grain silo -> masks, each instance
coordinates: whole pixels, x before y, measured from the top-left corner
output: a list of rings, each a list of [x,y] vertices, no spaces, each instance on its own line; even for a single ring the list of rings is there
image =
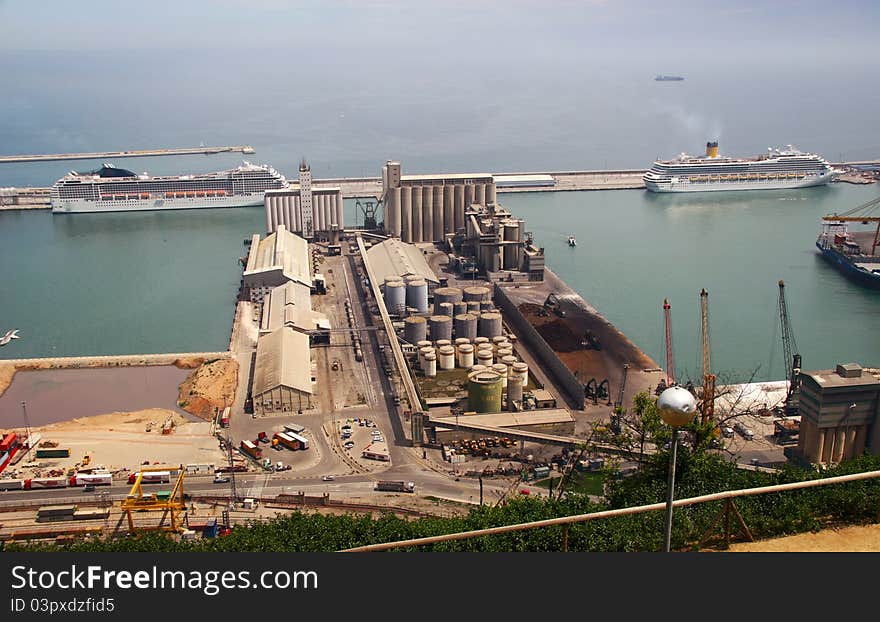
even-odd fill
[[[516,409],[515,404],[521,404],[523,393],[523,384],[521,376],[508,376],[507,393],[507,407],[510,412]]]
[[[477,364],[484,365],[490,368],[493,363],[493,353],[489,350],[478,350],[476,353],[476,360]]]
[[[467,312],[476,316],[479,316],[480,312],[480,301],[468,301],[466,304],[467,308]]]
[[[408,243],[412,243],[412,208],[411,204],[412,188],[408,187],[402,187],[401,192],[400,209],[401,219],[400,223],[401,229],[400,237],[403,242]]]
[[[463,298],[463,293],[460,288],[452,287],[441,287],[434,290],[434,302],[435,314],[438,314],[440,303],[455,303],[462,302]]]
[[[474,346],[468,343],[459,345],[457,349],[458,361],[458,366],[467,369],[472,368],[474,364]]]
[[[508,382],[508,367],[503,363],[494,363],[491,368],[502,377],[502,388],[506,389]]]
[[[396,315],[401,315],[404,313],[406,304],[406,287],[403,282],[398,280],[386,283],[384,301],[389,314]]]
[[[491,338],[493,337],[500,336],[502,332],[502,317],[500,313],[494,312],[487,312],[481,314],[479,318],[478,331],[479,335]]]
[[[458,338],[465,338],[472,342],[477,336],[478,320],[476,316],[469,314],[461,314],[454,317],[454,326],[455,336]]]
[[[438,351],[439,367],[443,370],[447,370],[454,369],[455,365],[455,348],[450,345],[448,346],[441,346]]]
[[[480,308],[481,312],[494,311],[495,307],[494,303],[490,300],[480,301]]]
[[[476,301],[478,302],[491,299],[490,292],[488,288],[480,286],[473,286],[464,288],[463,293],[463,299],[465,302]]]
[[[457,347],[464,344],[469,344],[471,340],[465,337],[459,337],[454,340],[455,347],[456,346]]]
[[[522,378],[522,386],[525,387],[528,385],[528,376],[529,368],[527,364],[523,362],[514,363],[511,369],[512,374],[518,376]]]
[[[486,337],[482,336],[478,336],[480,337],[477,337],[472,340],[475,345],[475,346],[479,346],[480,344],[489,343],[490,343],[490,339]]]
[[[406,285],[406,305],[417,310],[418,312],[423,313],[428,311],[428,291],[427,282],[422,279],[414,279],[408,281]]]
[[[489,369],[487,366],[479,364],[475,364],[471,366],[470,371],[472,373],[481,371],[485,371]]]
[[[419,367],[423,370],[425,369],[426,360],[428,355],[436,355],[436,352],[433,346],[426,346],[419,349],[418,354]]]
[[[411,197],[411,216],[412,242],[417,243],[422,242],[422,187],[413,187]]]
[[[452,318],[454,314],[454,307],[453,303],[443,302],[438,305],[435,305],[435,315],[443,315]]]
[[[510,270],[519,270],[522,252],[521,246],[517,244],[506,244],[503,261],[503,268]],[[505,242],[518,242],[520,222],[515,220],[509,220],[504,222],[503,238]]]
[[[428,326],[431,339],[435,341],[440,340],[451,340],[452,337],[453,325],[452,319],[448,316],[444,315],[433,315],[428,320]]]
[[[489,370],[470,373],[468,379],[468,398],[470,410],[480,413],[497,413],[501,411],[502,379],[496,372]]]
[[[427,334],[427,323],[425,318],[417,316],[410,316],[405,319],[404,324],[404,339],[409,343],[415,345],[420,341],[426,340]]]
[[[436,340],[434,345],[438,348],[445,346],[447,346],[452,345],[452,341],[449,339],[439,339],[437,340]]]
[[[437,355],[434,353],[429,353],[425,355],[424,365],[423,369],[426,377],[435,377],[437,372]]]
[[[453,306],[454,310],[453,317],[464,314],[468,312],[468,307],[467,303],[463,302],[456,302]]]

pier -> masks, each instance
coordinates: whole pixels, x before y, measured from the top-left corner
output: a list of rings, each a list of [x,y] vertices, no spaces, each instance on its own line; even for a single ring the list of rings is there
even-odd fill
[[[16,163],[95,159],[108,158],[112,159],[121,158],[159,156],[190,155],[228,153],[239,152],[245,154],[256,153],[252,146],[231,146],[209,147],[203,146],[192,148],[177,148],[146,150],[93,152],[58,154],[44,154],[0,156],[0,163]]]

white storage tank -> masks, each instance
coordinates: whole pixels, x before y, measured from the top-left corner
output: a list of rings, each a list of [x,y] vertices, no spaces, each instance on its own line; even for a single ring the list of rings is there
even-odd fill
[[[489,300],[484,301],[480,301],[480,308],[481,312],[493,311],[495,307],[493,302]]]
[[[522,386],[525,388],[528,384],[528,375],[529,369],[527,364],[523,362],[517,362],[512,365],[511,370],[513,374],[522,378]]]
[[[446,345],[439,348],[438,353],[439,367],[443,370],[450,370],[455,368],[455,348],[450,345]]]
[[[489,367],[485,365],[479,364],[475,364],[471,366],[469,374],[470,373],[482,371],[485,371],[489,369]]]
[[[385,283],[385,304],[389,314],[398,315],[402,315],[406,305],[406,289],[405,285],[401,280]]]
[[[500,360],[506,357],[513,356],[513,352],[512,348],[497,348],[495,351],[496,357]],[[515,356],[512,358],[516,358]]]
[[[477,337],[472,340],[475,345],[478,346],[485,343],[490,343],[490,339],[484,336],[480,336],[478,337]]]
[[[435,377],[437,373],[437,357],[435,353],[429,353],[425,355],[425,360],[423,369],[426,377]]]
[[[428,288],[425,280],[419,278],[410,280],[406,283],[406,305],[415,309],[419,312],[423,313],[428,311]]]
[[[507,407],[509,411],[515,410],[515,404],[522,402],[523,390],[522,376],[509,376],[507,384]]]
[[[492,365],[492,369],[501,376],[502,380],[502,387],[506,389],[508,382],[508,367],[503,363],[496,363]]]
[[[492,366],[493,362],[493,353],[489,350],[478,350],[476,354],[476,362],[487,367]]]
[[[425,362],[428,355],[437,355],[433,346],[426,346],[419,349],[419,365],[422,370],[426,369],[425,368]]]
[[[469,344],[471,340],[465,337],[459,337],[454,340],[454,344],[458,347],[464,344]]]
[[[474,346],[466,343],[458,346],[458,366],[466,369],[474,367]]]
[[[426,340],[427,336],[427,323],[424,317],[412,316],[404,319],[404,340],[411,344],[416,345],[419,343],[418,342]]]
[[[435,341],[434,345],[438,348],[445,346],[449,346],[452,345],[452,341],[448,339],[440,339]]]
[[[452,320],[449,316],[443,315],[437,315],[429,317],[428,321],[429,332],[431,339],[435,341],[440,340],[451,340],[452,336],[453,324]]]

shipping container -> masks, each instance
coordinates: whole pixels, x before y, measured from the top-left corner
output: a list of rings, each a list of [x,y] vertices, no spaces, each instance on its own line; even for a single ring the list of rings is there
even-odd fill
[[[279,432],[274,434],[273,440],[277,440],[280,444],[287,448],[291,450],[297,450],[302,448],[301,443],[293,438],[291,434],[282,432]]]
[[[69,479],[70,486],[99,485],[112,485],[112,474],[108,473],[78,473]]]
[[[38,509],[37,514],[37,518],[52,516],[72,516],[77,509],[77,505],[57,505],[55,506],[43,506]]]
[[[0,452],[6,452],[8,451],[17,444],[17,435],[14,433],[7,433],[0,441]]]
[[[300,442],[300,449],[307,450],[309,447],[309,443],[308,439],[301,435],[293,432],[286,433],[294,440]]]
[[[152,483],[170,483],[171,473],[170,471],[159,471],[157,472],[144,472],[141,481],[143,484]],[[138,472],[129,473],[128,484],[134,484],[138,476]]]
[[[240,444],[240,449],[242,452],[256,460],[262,459],[262,450],[258,447],[252,442],[248,440],[243,440]]]
[[[39,447],[36,451],[36,458],[65,458],[70,457],[71,453],[70,448],[45,448],[41,449]]]
[[[67,487],[68,483],[67,479],[63,477],[56,477],[54,478],[34,478],[25,480],[25,489],[57,488]]]
[[[20,490],[24,489],[25,485],[25,480],[21,479],[5,479],[0,481],[0,490]]]

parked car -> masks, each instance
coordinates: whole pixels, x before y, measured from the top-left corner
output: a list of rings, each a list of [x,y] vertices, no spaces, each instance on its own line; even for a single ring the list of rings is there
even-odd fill
[[[88,484],[83,487],[83,491],[84,493],[93,492],[96,490],[95,485],[91,484]]]
[[[344,446],[346,449],[350,449],[354,447],[354,443],[351,441],[347,441],[344,445]]]
[[[230,477],[220,474],[215,474],[214,478],[213,483],[217,484],[218,483],[227,483],[230,481]]]
[[[741,422],[737,422],[734,427],[737,433],[739,433],[744,439],[748,440],[752,440],[754,436],[754,432],[744,424]]]
[[[333,481],[335,480],[335,476],[331,475],[326,475],[321,479],[324,481]]]
[[[728,426],[722,426],[721,431],[722,435],[727,438],[730,438],[734,436],[734,430],[732,427]]]

